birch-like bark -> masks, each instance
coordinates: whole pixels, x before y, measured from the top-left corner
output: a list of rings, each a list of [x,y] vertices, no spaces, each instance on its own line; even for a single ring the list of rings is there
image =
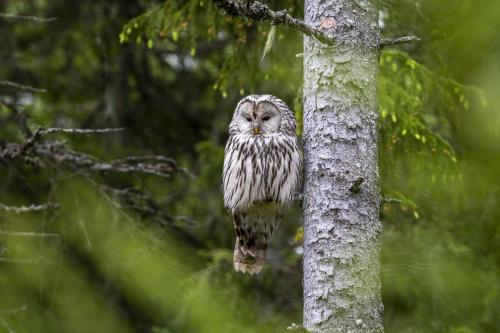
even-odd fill
[[[379,248],[381,229],[378,212],[380,198],[378,184],[377,131],[377,77],[379,33],[377,23],[376,0],[305,0],[305,22],[311,26],[320,28],[335,38],[335,45],[331,47],[319,43],[310,37],[304,36],[304,222],[305,226],[304,251],[304,327],[312,332],[342,332],[361,333],[383,332],[379,269]]]

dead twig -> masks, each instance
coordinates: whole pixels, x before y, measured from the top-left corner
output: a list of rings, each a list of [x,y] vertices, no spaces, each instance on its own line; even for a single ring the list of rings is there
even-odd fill
[[[45,93],[46,91],[46,89],[37,88],[14,82],[6,80],[0,80],[0,85],[6,86],[20,90],[25,91],[36,93]]]
[[[177,171],[177,166],[169,161],[168,163],[162,162],[155,162],[151,163],[143,162],[132,162],[141,160],[136,156],[128,162],[122,162],[123,159],[110,162],[103,161],[93,156],[84,153],[71,150],[67,148],[55,147],[48,142],[38,143],[34,145],[34,152],[38,155],[46,158],[57,164],[64,164],[75,170],[78,169],[85,169],[96,172],[115,172],[131,174],[145,174],[152,175],[164,178],[170,178],[171,174]],[[157,160],[162,160],[168,158],[157,156]]]
[[[22,15],[10,13],[0,13],[0,18],[8,19],[19,20],[31,21],[41,23],[47,23],[52,22],[58,19],[57,17],[47,17],[49,18],[33,16]]]
[[[8,206],[2,203],[0,203],[0,210],[2,210],[8,212],[13,212],[17,214],[31,212],[35,212],[48,210],[53,209],[57,209],[61,206],[57,203],[49,202],[48,203],[40,204],[38,205],[34,204],[27,206],[21,206],[17,207],[13,206]]]
[[[417,42],[421,40],[422,39],[414,35],[409,35],[411,36],[394,37],[390,38],[381,38],[380,43],[380,47],[395,45],[407,43]]]
[[[33,134],[24,144],[10,144],[4,151],[0,152],[0,156],[9,159],[14,159],[26,153],[26,151],[33,147],[34,144],[41,139],[42,136],[54,133],[84,134],[95,134],[110,133],[114,132],[123,131],[125,128],[115,128],[93,129],[85,129],[63,128],[46,128],[48,129],[38,128]]]
[[[381,201],[384,203],[393,204],[401,204],[402,202],[402,200],[401,199],[393,198],[383,197]]]
[[[25,237],[46,238],[60,238],[60,235],[55,233],[44,233],[26,232],[22,232],[10,231],[0,230],[0,235],[18,237]]]

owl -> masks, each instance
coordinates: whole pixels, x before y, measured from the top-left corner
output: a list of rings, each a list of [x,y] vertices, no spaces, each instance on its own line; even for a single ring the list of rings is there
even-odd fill
[[[223,171],[224,204],[233,221],[236,233],[236,239],[233,258],[235,270],[253,275],[261,272],[266,260],[266,253],[271,235],[278,226],[285,210],[292,202],[299,183],[299,177],[301,162],[296,136],[296,123],[293,111],[280,99],[271,95],[250,95],[240,100],[236,107],[229,128],[229,136],[225,149]]]

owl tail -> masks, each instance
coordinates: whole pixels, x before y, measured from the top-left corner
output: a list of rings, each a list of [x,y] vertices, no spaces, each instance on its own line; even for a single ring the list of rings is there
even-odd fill
[[[243,244],[237,236],[236,240],[233,258],[234,267],[235,271],[245,273],[252,275],[258,274],[263,268],[266,261],[266,249],[255,249],[257,248],[247,249]]]

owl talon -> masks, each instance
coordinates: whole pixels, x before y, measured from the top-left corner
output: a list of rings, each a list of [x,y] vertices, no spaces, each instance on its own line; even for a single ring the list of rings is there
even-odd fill
[[[265,260],[256,260],[252,262],[244,262],[234,261],[234,267],[235,271],[245,273],[247,273],[251,275],[255,275],[261,272],[264,266],[265,262]]]

